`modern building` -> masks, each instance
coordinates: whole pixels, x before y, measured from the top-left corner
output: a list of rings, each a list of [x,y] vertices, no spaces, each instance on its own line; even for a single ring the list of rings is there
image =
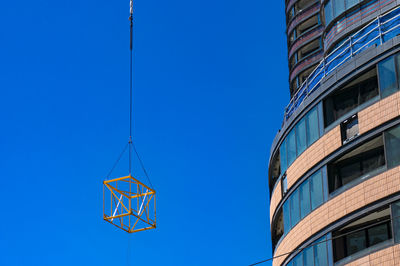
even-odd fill
[[[400,265],[400,0],[287,0],[286,13],[288,48],[289,78],[291,100],[284,112],[283,123],[272,144],[269,163],[270,215],[274,259],[272,265]]]

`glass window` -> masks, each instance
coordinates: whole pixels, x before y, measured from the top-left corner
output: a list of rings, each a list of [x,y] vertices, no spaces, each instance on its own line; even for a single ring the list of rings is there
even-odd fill
[[[283,207],[283,211],[284,229],[285,234],[289,232],[291,228],[290,215],[290,201],[288,200],[284,203]]]
[[[381,97],[383,98],[388,96],[392,94],[397,91],[397,82],[396,77],[395,64],[393,56],[383,61],[378,64],[379,79],[379,83],[381,92]]]
[[[302,253],[299,253],[293,260],[293,266],[303,266],[303,260]]]
[[[282,191],[284,195],[287,191],[287,187],[288,189],[287,184],[287,177],[286,175],[282,177]]]
[[[386,150],[387,160],[387,164],[388,168],[391,168],[400,164],[400,126],[397,127],[386,132],[385,133]]]
[[[300,202],[301,218],[303,218],[310,213],[311,210],[310,197],[309,180],[306,180],[300,187]]]
[[[297,156],[299,156],[306,148],[306,127],[305,118],[304,118],[298,122],[296,126],[296,134],[297,152]]]
[[[322,174],[320,170],[310,177],[311,199],[311,209],[313,210],[315,209],[323,203],[323,193],[322,178]]]
[[[321,266],[324,265],[328,265],[328,258],[326,244],[326,237],[324,236],[315,242],[319,244],[314,245],[314,261],[315,265]]]
[[[350,234],[346,237],[347,255],[348,256],[362,250],[366,248],[366,236],[364,230],[356,232]]]
[[[295,160],[296,156],[296,145],[295,130],[292,130],[287,137],[286,141],[287,143],[287,155],[288,165],[289,167],[294,160]]]
[[[393,228],[394,232],[393,233],[395,242],[398,243],[400,243],[400,201],[398,201],[392,204],[392,210]]]
[[[334,17],[340,16],[338,15],[342,14],[345,10],[345,4],[344,0],[333,0],[333,3]]]
[[[368,245],[371,246],[372,246],[379,243],[389,239],[390,238],[388,228],[388,224],[386,223],[379,225],[368,229]]]
[[[292,228],[299,222],[300,218],[300,212],[299,195],[299,191],[297,188],[292,195],[290,197],[290,208],[291,222],[291,226]]]
[[[319,127],[318,112],[316,108],[314,108],[306,115],[307,127],[307,142],[308,146],[309,146],[316,141],[319,137]]]
[[[327,25],[331,22],[333,17],[332,12],[332,6],[331,1],[328,1],[325,5],[324,11],[325,17],[325,21],[326,25]]]
[[[282,168],[281,173],[283,173],[285,172],[287,168],[287,164],[286,149],[286,138],[282,143],[280,147],[280,158],[281,170]]]
[[[359,0],[346,0],[346,9],[349,9],[357,4],[358,4]]]
[[[310,266],[314,265],[313,260],[314,262],[313,247],[314,246],[311,246],[309,247],[304,250],[303,257],[304,265],[306,266]]]

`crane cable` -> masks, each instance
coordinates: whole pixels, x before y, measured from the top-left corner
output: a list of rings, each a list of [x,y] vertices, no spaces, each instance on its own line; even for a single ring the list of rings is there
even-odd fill
[[[147,171],[141,158],[133,141],[133,0],[130,0],[130,14],[129,18],[130,24],[130,81],[129,87],[130,93],[129,116],[129,138],[128,142],[121,153],[111,169],[107,175],[107,179],[109,178],[127,149],[128,148],[129,171],[129,175],[132,175],[132,151],[134,151],[136,156],[143,171],[151,188],[153,189],[153,186]]]

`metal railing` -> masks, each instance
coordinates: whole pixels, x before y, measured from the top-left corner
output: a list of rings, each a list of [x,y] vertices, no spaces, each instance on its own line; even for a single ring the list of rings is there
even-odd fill
[[[284,123],[288,120],[293,113],[304,101],[311,94],[319,87],[324,77],[328,75],[338,67],[350,59],[364,50],[374,45],[378,46],[391,39],[400,33],[400,7],[398,7],[380,16],[346,39],[336,48],[329,54],[323,58],[319,64],[301,85],[299,89],[293,97],[285,109],[284,118]]]

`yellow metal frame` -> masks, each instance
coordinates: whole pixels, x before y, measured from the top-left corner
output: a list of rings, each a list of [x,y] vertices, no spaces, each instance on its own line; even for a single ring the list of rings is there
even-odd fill
[[[132,233],[156,228],[156,191],[129,175],[124,177],[103,181],[103,219],[108,222],[129,233]],[[106,203],[106,191],[110,193],[109,203]],[[110,206],[110,214],[106,213],[106,206]]]

